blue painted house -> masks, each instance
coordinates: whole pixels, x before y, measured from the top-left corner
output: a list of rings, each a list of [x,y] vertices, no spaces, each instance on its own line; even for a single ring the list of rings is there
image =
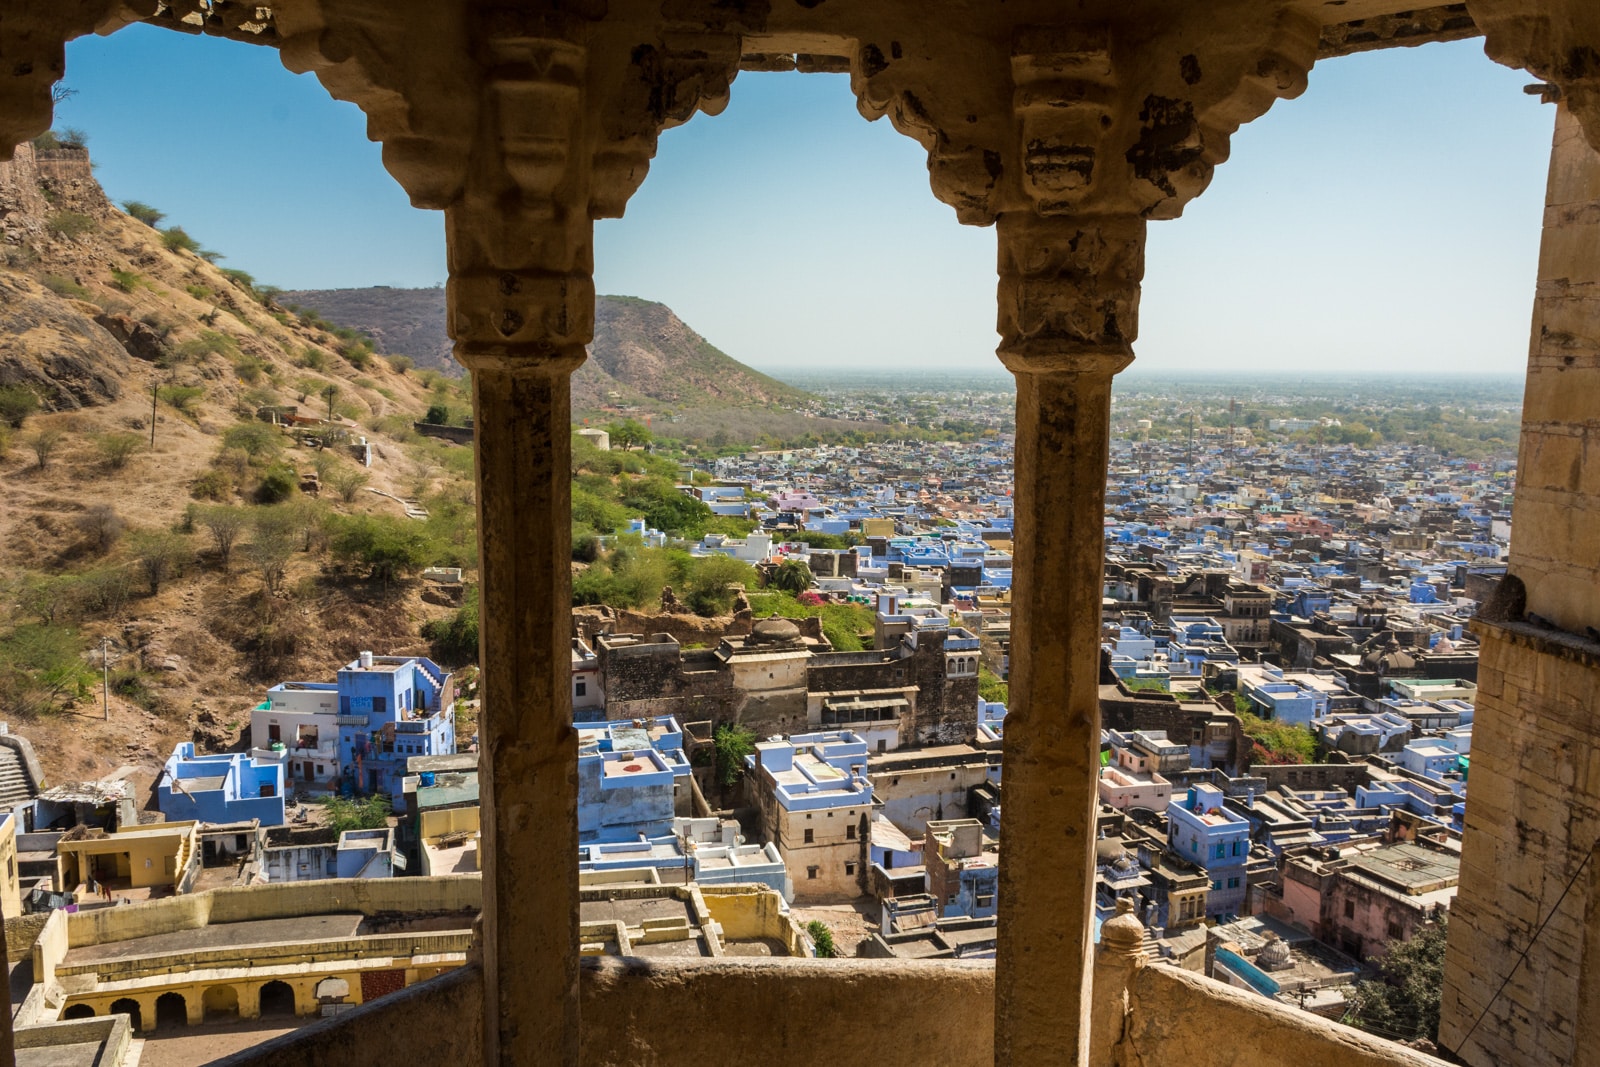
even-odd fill
[[[336,719],[343,792],[387,793],[399,798],[410,756],[452,755],[456,750],[453,677],[427,658],[377,656],[365,651],[337,673],[338,711]]]
[[[263,826],[281,825],[285,822],[284,769],[280,762],[255,760],[244,752],[197,756],[193,742],[184,742],[177,745],[164,766],[157,787],[158,808],[172,821],[198,821],[212,823],[230,823],[258,819]]]
[[[692,813],[691,767],[683,749],[683,730],[671,716],[651,720],[578,723],[578,822],[581,843],[629,842],[672,834],[674,816]]]
[[[1246,872],[1250,849],[1250,828],[1248,820],[1225,808],[1223,791],[1203,782],[1187,793],[1175,795],[1167,807],[1169,848],[1180,857],[1205,869],[1211,881],[1207,902],[1207,915],[1214,918],[1242,914],[1248,890]]]

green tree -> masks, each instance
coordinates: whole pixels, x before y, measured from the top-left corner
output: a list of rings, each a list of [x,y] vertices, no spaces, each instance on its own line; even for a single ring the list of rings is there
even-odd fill
[[[164,247],[171,252],[184,251],[197,255],[201,249],[201,245],[180,226],[174,226],[160,231]]]
[[[392,807],[391,798],[385,794],[374,794],[369,796],[352,798],[330,797],[326,805],[328,828],[337,835],[350,830],[376,829],[385,826]]]
[[[479,651],[479,589],[475,586],[468,589],[460,608],[445,619],[431,621],[423,626],[422,635],[432,642],[435,657],[447,666],[458,666],[477,663]]]
[[[264,472],[255,490],[255,499],[261,504],[275,504],[286,500],[293,495],[298,486],[298,477],[293,467],[285,463],[275,463]]]
[[[1448,915],[1441,912],[1436,922],[1424,925],[1410,941],[1389,941],[1378,965],[1381,980],[1359,982],[1342,990],[1348,1005],[1346,1023],[1405,1039],[1425,1038],[1437,1043],[1442,982],[1447,939]]]
[[[21,428],[26,419],[37,411],[40,405],[37,395],[32,391],[20,385],[0,385],[0,420],[14,428]]]
[[[364,472],[345,466],[341,466],[330,471],[326,480],[328,485],[335,490],[343,502],[350,503],[354,501],[362,488],[368,484],[370,477]]]
[[[166,403],[182,414],[190,414],[193,404],[205,394],[204,387],[196,386],[164,385],[157,388],[157,396],[160,401]]]
[[[607,428],[611,444],[629,452],[636,446],[648,445],[653,439],[649,430],[635,419],[627,418],[610,423]]]
[[[435,547],[423,528],[413,520],[370,515],[336,517],[330,520],[331,547],[336,559],[367,566],[369,578],[381,579],[386,590],[395,578],[412,574],[433,562]]]
[[[448,407],[442,403],[435,403],[430,405],[424,417],[423,422],[430,425],[445,425],[449,422],[450,414]]]
[[[197,523],[206,529],[211,536],[224,572],[229,571],[234,545],[250,525],[248,515],[241,509],[225,505],[203,508],[197,515]]]
[[[38,468],[44,469],[65,440],[65,432],[54,427],[41,429],[26,436],[23,441],[35,454]]]
[[[735,785],[743,776],[745,769],[745,758],[755,752],[755,733],[748,728],[738,724],[718,724],[713,733],[713,743],[715,754],[715,773],[717,782],[725,788]]]
[[[106,433],[98,436],[95,440],[96,446],[109,467],[114,470],[122,470],[144,442],[144,436],[130,433]]]
[[[275,595],[281,586],[289,561],[292,557],[299,524],[291,504],[261,510],[255,515],[250,541],[245,550],[248,560],[262,578],[264,589],[269,598]],[[266,603],[266,614],[271,617],[270,598]]]
[[[819,920],[811,920],[806,925],[806,931],[811,938],[818,958],[837,958],[839,953],[830,928],[823,922]]]
[[[145,203],[135,200],[122,201],[122,208],[128,215],[150,227],[157,228],[159,224],[165,217],[165,213]]]
[[[239,423],[224,432],[222,443],[224,448],[238,448],[253,460],[276,456],[282,449],[282,435],[277,429],[265,423],[248,421]]]
[[[773,572],[768,585],[796,596],[808,589],[815,578],[805,562],[797,559],[785,559]]]
[[[686,588],[685,603],[698,614],[708,617],[728,613],[736,595],[734,585],[749,585],[755,573],[750,565],[728,556],[715,555],[703,558],[694,565]]]
[[[1009,686],[986,666],[980,663],[979,670],[979,695],[985,701],[1004,704],[1009,702]]]
[[[87,695],[95,676],[81,656],[81,642],[76,631],[66,627],[23,623],[0,638],[0,703],[28,715],[50,714],[60,710],[67,701]]]
[[[142,531],[133,536],[133,555],[148,584],[151,595],[158,594],[163,583],[169,578],[179,575],[193,555],[191,547],[183,535],[168,531]]]

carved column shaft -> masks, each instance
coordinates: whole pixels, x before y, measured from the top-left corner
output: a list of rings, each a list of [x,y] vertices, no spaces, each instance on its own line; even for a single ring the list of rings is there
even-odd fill
[[[472,371],[476,427],[481,593],[480,628],[483,703],[479,727],[484,820],[484,1064],[576,1065],[580,1046],[578,995],[577,752],[570,701],[570,375],[582,362],[593,330],[592,223],[589,216],[590,154],[586,143],[586,51],[534,17],[498,11],[488,16],[475,46],[484,82],[472,167],[461,197],[447,209],[450,327],[459,360]]]
[[[1112,376],[1128,364],[1142,267],[1143,220],[1136,218],[1074,219],[1005,214],[999,221],[1001,358],[1017,375],[1012,663],[1007,728],[996,1004],[996,1063],[1015,1066],[1087,1062],[1099,733],[1098,691],[1104,500]]]

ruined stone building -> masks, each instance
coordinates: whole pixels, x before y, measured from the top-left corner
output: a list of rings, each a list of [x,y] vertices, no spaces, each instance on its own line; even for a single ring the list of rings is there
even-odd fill
[[[948,1064],[1172,1063],[1426,1064],[1428,1057],[1168,966],[1142,965],[1137,917],[1108,919],[1097,954],[1092,919],[1105,491],[1112,378],[1133,360],[1147,228],[1178,216],[1211,182],[1237,128],[1305,89],[1312,64],[1355,51],[1482,36],[1488,54],[1541,82],[1557,122],[1533,319],[1509,571],[1494,609],[1474,624],[1481,648],[1472,795],[1451,922],[1441,1044],[1471,1065],[1600,1063],[1600,642],[1600,459],[1600,18],[1595,0],[1008,0],[388,0],[5,0],[0,13],[0,151],[48,129],[67,40],[140,22],[275,47],[286,65],[362,109],[388,169],[417,207],[445,212],[450,330],[474,386],[482,592],[482,930],[467,966],[271,1043],[234,1062],[378,1064],[390,1062],[812,1064],[823,1019],[829,1059],[891,1067],[925,1062],[930,1047]],[[576,770],[570,667],[570,378],[594,333],[593,220],[619,216],[647,173],[659,131],[725,105],[740,70],[846,72],[864,118],[884,118],[927,150],[931,190],[963,224],[997,227],[999,359],[1017,377],[1011,657],[996,962],[727,960],[580,960]],[[216,121],[211,85],[194,86],[196,121]],[[876,1022],[889,1016],[919,1041],[885,1041]],[[1196,327],[1224,329],[1246,300]],[[246,179],[224,194],[251,201]]]
[[[848,728],[863,737],[872,751],[885,752],[905,746],[970,742],[976,733],[978,693],[977,638],[960,629],[923,629],[895,636],[886,648],[856,652],[835,652],[809,618],[809,637],[795,621],[777,618],[756,621],[747,634],[728,633],[713,648],[687,649],[670,635],[597,634],[594,639],[600,689],[606,716],[613,719],[671,715],[682,721],[711,721],[743,724],[760,737]]]

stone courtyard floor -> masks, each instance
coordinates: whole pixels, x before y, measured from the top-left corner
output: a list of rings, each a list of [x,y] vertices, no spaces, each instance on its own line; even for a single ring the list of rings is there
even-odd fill
[[[853,957],[857,955],[857,945],[878,928],[878,903],[874,898],[863,896],[850,903],[791,907],[792,914],[802,926],[813,920],[824,922],[831,929],[837,950],[842,957]]]

